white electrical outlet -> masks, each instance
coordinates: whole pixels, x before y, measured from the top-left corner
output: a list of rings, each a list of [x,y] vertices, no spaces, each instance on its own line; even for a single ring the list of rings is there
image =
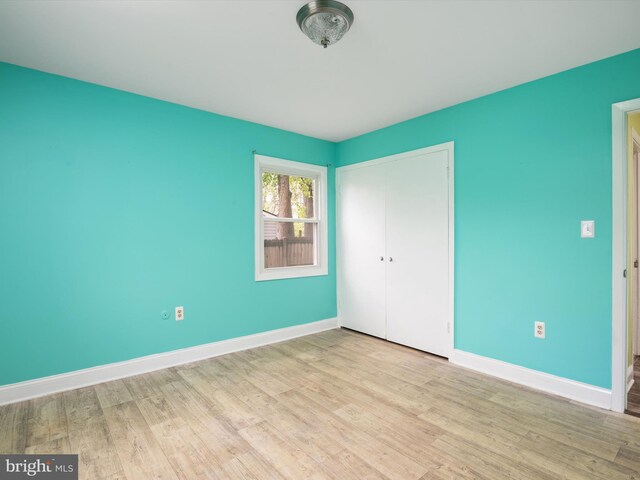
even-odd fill
[[[184,307],[180,306],[179,306],[175,308],[175,320],[178,321],[182,321],[184,318]]]
[[[545,337],[545,323],[543,322],[536,321],[535,323],[535,327],[534,334],[536,338],[539,338],[544,339]]]

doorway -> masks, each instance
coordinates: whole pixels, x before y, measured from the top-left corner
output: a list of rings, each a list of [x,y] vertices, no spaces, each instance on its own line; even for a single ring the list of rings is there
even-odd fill
[[[611,410],[622,413],[626,408],[630,383],[629,373],[631,345],[633,345],[633,314],[634,292],[631,288],[634,284],[634,258],[632,251],[633,243],[629,237],[633,235],[638,238],[637,230],[631,230],[637,221],[633,221],[634,210],[638,210],[633,199],[637,197],[635,191],[640,189],[635,187],[638,174],[634,174],[633,163],[630,158],[632,154],[629,132],[629,113],[640,112],[640,98],[612,104],[612,278],[612,336],[611,389]]]
[[[640,112],[640,98],[612,105],[612,343],[611,410],[622,413],[627,409],[628,393],[633,386],[634,375],[632,370],[634,349],[634,327],[640,312],[638,288],[640,284],[637,272],[636,261],[640,255],[638,228],[640,215],[638,205],[640,186],[639,178],[638,155],[633,156],[632,122],[637,119],[632,115]],[[640,134],[640,122],[635,131]]]
[[[629,201],[628,232],[628,263],[629,281],[628,285],[627,336],[626,401],[625,409],[628,414],[640,416],[640,380],[640,370],[640,360],[638,355],[640,328],[640,284],[639,279],[640,223],[640,112],[628,112],[627,117],[627,140]]]

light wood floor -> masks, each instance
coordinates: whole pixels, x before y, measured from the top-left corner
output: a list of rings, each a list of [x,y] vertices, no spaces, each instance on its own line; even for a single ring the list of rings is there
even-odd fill
[[[0,407],[0,453],[79,453],[81,479],[198,479],[202,478],[271,479],[443,479],[447,478],[526,479],[640,479],[640,419],[586,407],[455,367],[436,357],[345,330],[336,330],[144,375]]]

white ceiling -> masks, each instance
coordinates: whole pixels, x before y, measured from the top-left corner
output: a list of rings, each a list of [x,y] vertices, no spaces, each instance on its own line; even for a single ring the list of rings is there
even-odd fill
[[[339,43],[325,50],[308,40],[299,30],[294,17],[305,0],[266,1],[0,1],[0,60],[333,141],[338,141],[448,106],[573,67],[640,47],[640,1],[519,1],[379,1],[345,0],[355,14],[354,26]]]

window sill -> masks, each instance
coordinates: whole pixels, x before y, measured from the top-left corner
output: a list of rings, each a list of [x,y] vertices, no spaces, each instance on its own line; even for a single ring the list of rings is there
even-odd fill
[[[328,270],[326,266],[309,266],[307,267],[292,267],[270,268],[266,270],[257,271],[255,277],[255,282],[264,281],[286,279],[298,278],[316,276],[323,276],[328,275]]]

